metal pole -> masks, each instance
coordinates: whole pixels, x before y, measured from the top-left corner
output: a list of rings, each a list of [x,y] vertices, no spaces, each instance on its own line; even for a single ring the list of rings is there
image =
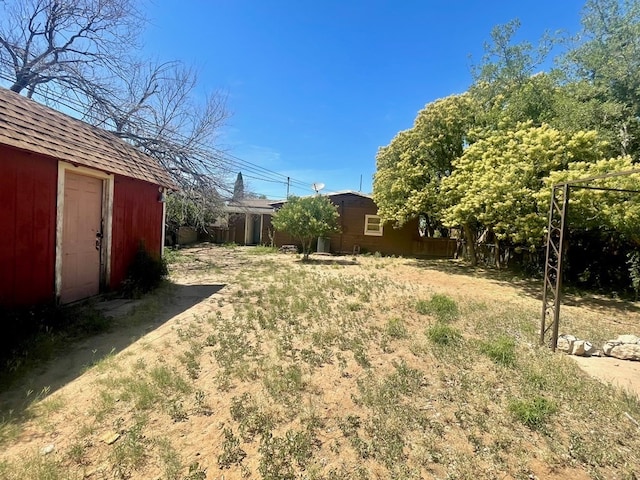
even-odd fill
[[[568,210],[570,191],[570,185],[566,184],[563,187],[563,200],[560,223],[560,233],[558,259],[556,289],[554,303],[554,320],[551,344],[552,351],[556,351],[559,329],[559,325],[562,290],[562,281],[563,259],[566,248],[566,230]]]
[[[625,193],[640,193],[638,190],[626,189],[619,189],[607,187],[594,187],[587,184],[593,181],[635,174],[640,174],[640,170],[629,170],[590,177],[557,184],[552,187],[549,216],[544,282],[542,296],[542,307],[540,337],[540,345],[544,344],[547,331],[551,330],[550,346],[554,352],[557,347],[562,291],[562,282],[563,258],[567,248],[567,220],[570,191],[571,187],[578,188]],[[553,308],[549,305],[550,299],[550,294],[553,294]],[[553,318],[547,316],[553,309]],[[562,202],[557,198],[560,193],[562,194]]]
[[[549,269],[550,265],[550,257],[552,246],[553,218],[556,188],[552,186],[549,211],[549,218],[547,236],[546,254],[545,259],[545,267],[542,296],[542,310],[541,317],[540,340],[540,345],[543,345],[545,340],[547,309],[547,304],[548,300],[547,296],[550,280],[550,273]]]

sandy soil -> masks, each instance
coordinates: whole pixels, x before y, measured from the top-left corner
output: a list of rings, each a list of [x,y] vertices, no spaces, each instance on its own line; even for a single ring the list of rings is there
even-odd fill
[[[640,362],[620,360],[612,357],[584,357],[570,356],[586,373],[608,384],[611,384],[624,389],[636,395],[640,398]]]

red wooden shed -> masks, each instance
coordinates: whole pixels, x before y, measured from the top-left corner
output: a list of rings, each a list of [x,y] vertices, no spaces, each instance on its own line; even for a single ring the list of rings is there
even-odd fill
[[[0,89],[0,306],[15,307],[55,301],[68,303],[119,287],[141,242],[152,255],[162,255],[165,209],[163,192],[167,188],[175,188],[171,178],[156,160],[143,154],[111,133],[92,126],[5,89]]]

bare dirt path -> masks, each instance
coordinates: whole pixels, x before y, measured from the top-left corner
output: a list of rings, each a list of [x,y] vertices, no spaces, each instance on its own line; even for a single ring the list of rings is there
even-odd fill
[[[587,373],[605,383],[614,385],[634,394],[640,398],[640,362],[622,360],[610,357],[585,357],[571,356],[572,359]]]

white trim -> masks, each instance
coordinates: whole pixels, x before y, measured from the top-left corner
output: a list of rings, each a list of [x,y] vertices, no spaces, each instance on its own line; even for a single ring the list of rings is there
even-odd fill
[[[364,235],[371,236],[383,236],[383,223],[381,219],[378,215],[365,215],[364,230]],[[379,230],[369,230],[369,219],[377,219],[378,223],[373,224],[379,226]]]
[[[161,241],[161,257],[164,257],[165,244],[166,238],[165,239],[166,233],[166,201],[163,201],[162,204],[163,212],[162,210]],[[166,189],[162,187],[161,195],[166,196]]]
[[[102,254],[105,266],[104,275],[105,275],[104,284],[106,288],[110,288],[111,268],[112,236],[113,208],[114,190],[114,175],[110,175],[105,178],[103,176],[103,190],[104,194],[103,199],[103,231],[102,246],[103,244]]]
[[[245,213],[244,224],[244,240],[243,244],[248,246],[249,230],[249,221],[252,220],[251,214]]]
[[[261,246],[264,242],[262,237],[264,224],[264,216],[262,213],[260,216],[260,226],[259,239],[259,243]]]
[[[114,187],[114,175],[81,166],[76,166],[63,161],[58,161],[58,168],[57,197],[56,230],[55,269],[55,287],[56,299],[60,297],[62,286],[62,244],[63,240],[65,177],[67,171],[82,175],[103,179],[102,219],[103,223],[102,254],[101,262],[103,262],[104,270],[101,268],[102,283],[108,287],[110,283],[111,267],[112,230]]]

